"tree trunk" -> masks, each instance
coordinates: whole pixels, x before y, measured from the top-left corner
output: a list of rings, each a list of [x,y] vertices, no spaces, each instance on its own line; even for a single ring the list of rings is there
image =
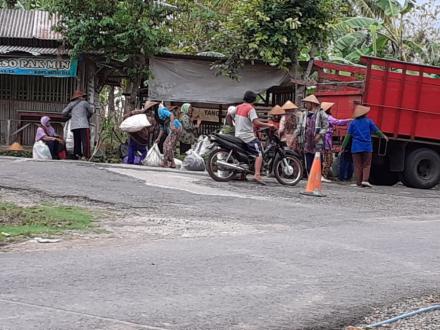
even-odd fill
[[[113,86],[111,86],[111,88],[109,92],[108,102],[108,106],[109,114],[113,114],[115,111],[115,87]]]

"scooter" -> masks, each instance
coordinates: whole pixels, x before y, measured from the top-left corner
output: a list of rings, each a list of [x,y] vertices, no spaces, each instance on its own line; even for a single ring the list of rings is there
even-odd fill
[[[256,156],[249,151],[247,145],[240,139],[228,134],[213,134],[210,138],[212,143],[209,148],[212,150],[209,155],[206,165],[207,170],[212,179],[219,182],[227,182],[233,180],[238,174],[245,175],[256,173],[254,167]],[[278,182],[283,185],[295,186],[303,177],[304,173],[304,167],[300,155],[293,151],[286,148],[285,145],[275,133],[273,129],[266,128],[261,131],[267,131],[268,139],[268,145],[263,151],[263,170],[267,173],[273,173]]]

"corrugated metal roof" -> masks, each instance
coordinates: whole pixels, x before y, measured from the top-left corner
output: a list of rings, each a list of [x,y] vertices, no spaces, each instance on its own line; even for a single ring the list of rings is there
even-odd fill
[[[14,46],[0,45],[0,54],[6,54],[14,52],[23,52],[28,53],[35,56],[42,55],[67,55],[70,53],[67,51],[55,48],[42,48],[32,47]]]
[[[28,39],[51,40],[61,40],[62,38],[60,34],[53,31],[52,28],[58,21],[57,17],[50,14],[49,12],[36,10],[6,9],[0,9],[0,37],[5,38],[21,38]]]

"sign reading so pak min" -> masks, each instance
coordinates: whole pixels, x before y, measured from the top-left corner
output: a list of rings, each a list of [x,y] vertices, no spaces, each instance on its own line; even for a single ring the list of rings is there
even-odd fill
[[[52,77],[76,77],[77,75],[78,59],[54,58],[33,58],[21,57],[19,58],[0,58],[0,74],[21,75],[28,75]]]

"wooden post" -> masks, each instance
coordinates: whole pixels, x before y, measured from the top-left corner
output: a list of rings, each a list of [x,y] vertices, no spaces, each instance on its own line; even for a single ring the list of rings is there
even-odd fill
[[[9,119],[7,120],[6,135],[6,145],[10,146],[10,134],[11,124],[11,120]]]

